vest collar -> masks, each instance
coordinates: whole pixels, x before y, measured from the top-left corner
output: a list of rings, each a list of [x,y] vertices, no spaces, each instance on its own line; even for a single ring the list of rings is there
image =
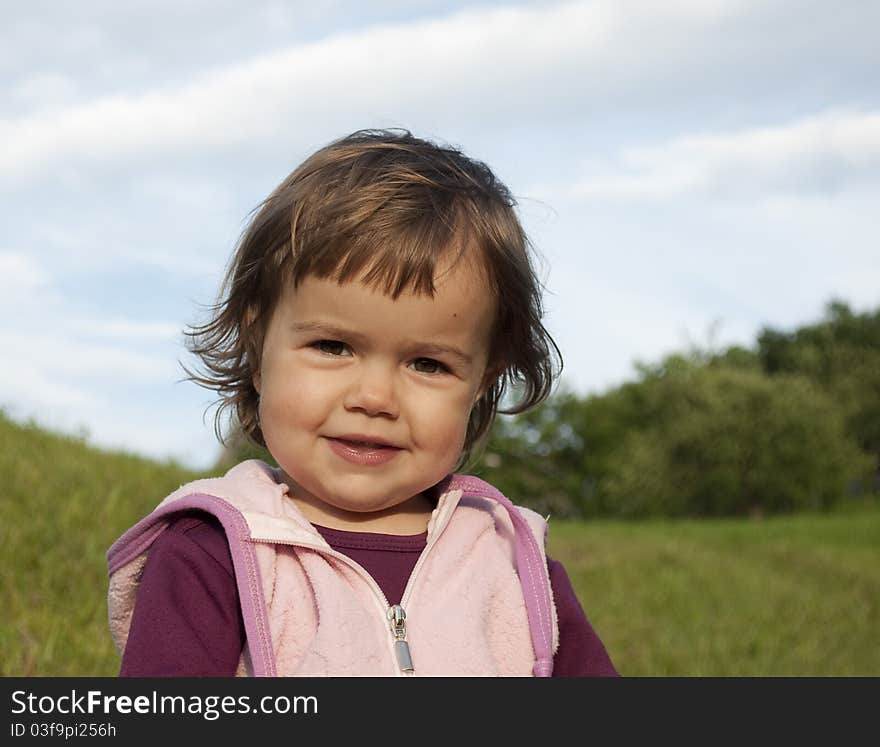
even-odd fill
[[[276,510],[269,512],[259,509],[244,508],[241,512],[247,523],[252,541],[310,545],[330,550],[329,544],[302,513],[288,494],[288,486],[281,480],[281,470],[258,460],[248,460],[233,467],[219,480],[229,484],[237,494],[244,485],[249,485],[248,492],[252,498],[254,494],[265,493],[275,499],[267,503]],[[448,475],[430,490],[438,498],[428,522],[427,529],[429,543],[434,535],[441,533],[449,521],[463,494],[454,475]],[[280,491],[281,501],[276,500]]]

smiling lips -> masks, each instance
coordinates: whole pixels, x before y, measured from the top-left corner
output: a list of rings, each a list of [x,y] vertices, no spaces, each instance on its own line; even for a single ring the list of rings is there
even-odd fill
[[[374,466],[384,464],[390,461],[402,450],[380,439],[356,436],[346,436],[327,439],[331,449],[340,457],[349,463],[364,466]]]

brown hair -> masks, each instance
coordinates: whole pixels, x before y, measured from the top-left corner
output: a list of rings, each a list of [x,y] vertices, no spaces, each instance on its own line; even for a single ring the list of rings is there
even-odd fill
[[[309,275],[346,281],[358,278],[395,298],[405,291],[433,295],[436,262],[448,252],[458,250],[453,262],[466,253],[476,252],[498,306],[487,369],[496,375],[472,410],[459,466],[488,435],[496,412],[511,414],[525,411],[547,398],[562,364],[560,352],[542,323],[541,287],[530,259],[530,244],[513,209],[516,203],[508,190],[484,163],[468,158],[457,149],[417,138],[405,130],[361,130],[335,141],[315,152],[290,174],[254,212],[239,241],[208,322],[186,331],[188,349],[200,358],[207,370],[203,376],[184,368],[190,380],[220,393],[214,431],[225,445],[220,416],[230,408],[247,438],[265,448],[258,416],[259,397],[252,378],[260,363],[264,334],[283,288]],[[509,385],[520,390],[519,401],[506,409],[498,409]]]

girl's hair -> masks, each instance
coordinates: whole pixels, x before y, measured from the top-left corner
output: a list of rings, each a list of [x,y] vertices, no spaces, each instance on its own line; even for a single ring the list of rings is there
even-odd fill
[[[458,150],[417,138],[405,130],[361,130],[335,141],[315,152],[288,176],[254,212],[237,245],[209,321],[186,330],[187,347],[208,369],[201,375],[184,367],[188,379],[220,393],[214,433],[225,444],[220,417],[230,408],[245,436],[265,448],[258,416],[259,397],[252,381],[261,359],[264,334],[283,288],[295,288],[306,275],[347,281],[359,278],[395,298],[405,291],[433,296],[436,261],[454,251],[453,262],[466,255],[478,258],[485,279],[496,300],[496,314],[487,370],[496,376],[472,409],[459,467],[485,441],[497,411],[509,414],[525,411],[546,399],[563,362],[558,348],[542,323],[541,287],[532,266],[529,241],[513,209],[516,204],[509,191],[484,163],[468,158]],[[505,409],[498,409],[509,385],[519,390],[519,401]]]

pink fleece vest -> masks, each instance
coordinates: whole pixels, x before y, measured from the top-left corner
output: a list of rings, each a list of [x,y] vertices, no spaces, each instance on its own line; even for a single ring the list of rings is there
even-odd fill
[[[141,572],[151,545],[179,511],[198,509],[212,514],[220,520],[230,545],[247,641],[237,673],[258,676],[397,676],[406,674],[450,676],[549,676],[559,637],[544,548],[546,522],[531,510],[515,506],[492,486],[474,477],[451,475],[445,482],[428,526],[427,546],[419,558],[401,599],[406,621],[392,609],[377,584],[361,566],[330,547],[289,498],[286,485],[278,481],[274,470],[259,460],[241,462],[223,477],[194,481],[173,492],[149,515],[125,533],[107,552],[110,577],[108,600],[111,633],[120,652],[124,650]]]

